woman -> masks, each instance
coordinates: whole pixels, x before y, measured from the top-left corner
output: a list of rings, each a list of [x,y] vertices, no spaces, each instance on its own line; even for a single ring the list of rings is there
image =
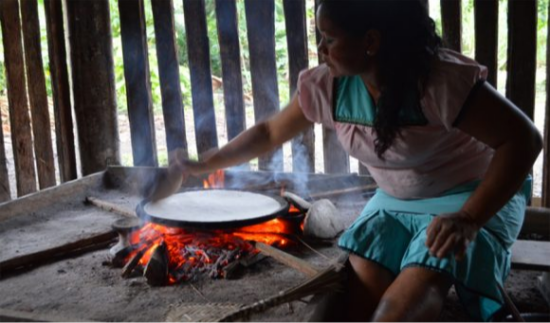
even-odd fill
[[[286,108],[270,119],[247,130],[205,161],[199,163],[181,160],[170,166],[170,172],[189,174],[203,173],[245,162],[277,147],[317,122],[333,128],[345,149],[367,167],[380,188],[355,222],[340,238],[339,245],[349,251],[350,274],[346,297],[340,297],[346,308],[341,317],[328,317],[350,321],[396,321],[437,320],[446,295],[453,283],[468,312],[476,320],[490,320],[503,303],[496,284],[502,284],[510,269],[510,247],[518,236],[530,190],[528,174],[542,146],[542,139],[532,122],[515,106],[485,81],[487,69],[459,53],[440,48],[440,39],[436,34],[433,21],[420,1],[374,0],[323,0],[317,10],[317,22],[321,37],[319,53],[326,63],[301,73],[297,94]]]

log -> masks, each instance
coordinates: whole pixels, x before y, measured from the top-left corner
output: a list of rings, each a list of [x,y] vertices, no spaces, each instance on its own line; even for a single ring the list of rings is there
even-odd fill
[[[89,196],[85,198],[85,203],[88,203],[93,205],[103,210],[127,217],[132,218],[137,218],[136,212],[133,210],[125,208],[110,202],[104,201],[100,199],[93,197]]]
[[[509,23],[508,30],[508,53],[507,70],[508,74],[506,82],[506,96],[524,112],[528,116],[533,120],[534,114],[535,98],[537,33],[537,0],[523,0],[521,1],[509,1],[508,14],[508,19]]]
[[[145,247],[136,253],[132,258],[124,267],[121,276],[124,278],[129,278],[135,268],[138,266],[139,262],[143,256],[149,248],[150,247]]]
[[[493,87],[497,88],[498,56],[498,12],[499,0],[474,0],[475,40],[475,60],[488,67],[488,75],[487,80]]]
[[[37,0],[24,0],[21,3],[22,20],[25,60],[29,100],[32,117],[32,122],[33,138],[38,175],[39,185],[41,189],[56,185],[54,161],[51,136],[49,112],[43,63],[41,54],[40,35],[40,27],[38,13],[38,5]]]
[[[5,67],[9,106],[12,143],[13,149],[14,163],[16,171],[17,187],[17,195],[22,196],[36,191],[36,184],[30,118],[28,108],[26,92],[25,70],[23,55],[21,29],[21,25],[19,13],[19,4],[17,0],[4,0],[0,2],[0,22],[3,33],[2,37],[4,49]]]
[[[133,160],[135,166],[158,166],[151,88],[145,17],[144,0],[118,0],[120,19],[121,39],[123,52],[124,72],[126,87],[128,115],[130,126]]]
[[[152,286],[165,286],[168,282],[168,269],[169,262],[166,245],[164,241],[160,245],[155,248],[146,267],[145,268],[143,276],[146,278],[148,284]]]
[[[10,275],[18,273],[25,269],[33,268],[45,264],[71,257],[73,257],[92,251],[99,250],[105,248],[114,241],[117,235],[112,231],[94,234],[93,236],[78,240],[64,245],[41,251],[19,256],[6,260],[0,262],[0,279]]]
[[[277,72],[275,52],[275,22],[274,13],[275,9],[274,0],[265,0],[261,1],[251,0],[245,0],[245,10],[248,34],[250,65],[254,105],[255,122],[258,123],[263,121],[270,117],[279,111],[279,91],[277,81]],[[275,150],[259,157],[259,170],[283,171],[283,156],[281,147]]]
[[[287,41],[289,61],[290,85],[290,97],[292,98],[296,92],[299,73],[303,70],[307,69],[309,64],[308,55],[306,5],[304,0],[284,0],[283,2],[285,17],[286,30],[293,32],[287,34]],[[313,124],[309,129],[296,136],[292,141],[293,172],[308,173],[315,172],[314,128]]]
[[[65,43],[65,34],[63,20],[62,1],[58,0],[45,0],[44,4],[45,8],[47,36],[48,40],[49,56],[49,62],[51,77],[51,83],[53,96],[56,136],[56,142],[60,180],[64,183],[77,178],[77,171],[75,151],[75,141],[73,131],[72,110],[70,94],[70,90]]]
[[[152,0],[152,8],[154,20],[159,75],[161,90],[163,115],[164,117],[166,137],[168,153],[176,149],[180,149],[184,151],[183,157],[188,157],[187,152],[188,148],[186,136],[186,130],[184,119],[184,109],[180,81],[178,56],[175,35],[176,35],[172,0]]]
[[[205,5],[204,0],[183,0],[188,53],[194,116],[197,149],[200,159],[208,150],[218,147],[218,143],[213,99],[211,69],[210,66],[210,55],[205,12]]]
[[[77,124],[82,174],[86,175],[103,170],[110,164],[120,164],[120,155],[116,98],[111,30],[111,23],[109,9],[109,2],[105,0],[86,1],[74,0],[67,0],[70,46],[74,101],[74,108]]]
[[[222,73],[226,120],[228,140],[232,139],[246,129],[243,93],[241,58],[238,30],[238,21],[236,4],[235,0],[216,0],[216,12],[218,37],[222,67]]]
[[[461,47],[462,26],[461,22],[462,18],[461,7],[461,0],[441,0],[441,6],[442,28],[443,40],[445,47],[447,47],[458,52],[461,52]]]
[[[260,242],[257,242],[254,244],[256,249],[282,263],[303,273],[309,277],[313,277],[319,273],[319,269],[303,260],[285,252]]]

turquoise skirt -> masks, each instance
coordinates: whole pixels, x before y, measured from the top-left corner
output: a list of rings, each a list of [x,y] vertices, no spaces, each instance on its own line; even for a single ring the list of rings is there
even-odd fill
[[[419,266],[449,274],[454,278],[454,285],[460,299],[474,320],[489,321],[497,311],[501,309],[504,303],[496,283],[502,284],[510,272],[511,258],[511,247],[518,235],[522,225],[527,203],[530,199],[532,180],[528,178],[522,187],[498,213],[481,229],[476,238],[469,246],[463,260],[457,262],[452,254],[442,259],[431,256],[425,244],[426,238],[426,229],[433,217],[439,214],[459,211],[478,185],[479,181],[473,182],[451,190],[439,197],[417,200],[401,200],[393,197],[379,189],[350,228],[343,233],[339,240],[340,247],[364,258],[377,263],[391,271],[396,276],[406,267]]]

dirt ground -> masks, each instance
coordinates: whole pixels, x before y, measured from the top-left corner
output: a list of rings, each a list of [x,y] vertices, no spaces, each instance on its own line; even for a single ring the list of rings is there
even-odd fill
[[[205,317],[189,310],[192,306],[205,310],[207,320],[213,320],[213,309],[204,307],[212,304],[218,310],[225,304],[247,305],[270,297],[304,282],[308,278],[299,272],[268,258],[243,271],[237,278],[232,280],[203,278],[171,286],[159,287],[149,286],[141,275],[137,274],[128,279],[121,278],[121,269],[109,267],[110,253],[105,249],[48,264],[7,277],[0,277],[0,308],[32,313],[36,315],[53,315],[70,320],[119,321],[164,321],[170,319],[198,321]],[[3,221],[0,227],[0,261],[103,231],[108,229],[117,216],[82,203],[83,197],[89,195],[132,209],[141,199],[114,190],[92,189],[75,196],[68,196],[37,212],[33,212]],[[539,272],[513,271],[505,286],[521,312],[529,313],[538,312],[549,313],[549,309],[536,286]],[[253,321],[308,321],[314,307],[309,304],[310,296],[301,300],[278,306],[247,318]],[[323,256],[299,245],[288,251],[321,269],[329,264],[326,258],[335,259],[342,253],[335,245],[320,245],[313,245]],[[470,321],[452,290],[447,299],[441,321]],[[340,200],[336,204],[347,224],[351,223],[363,206],[365,200],[357,199]]]

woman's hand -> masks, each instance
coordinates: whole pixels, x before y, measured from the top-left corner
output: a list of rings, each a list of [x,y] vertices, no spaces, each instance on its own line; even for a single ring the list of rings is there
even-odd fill
[[[479,227],[470,215],[463,211],[454,213],[442,214],[433,218],[427,229],[427,236],[426,245],[429,249],[431,255],[440,258],[444,258],[450,252],[454,252],[456,260],[461,260],[464,256],[470,242],[474,240],[479,230]]]
[[[176,152],[170,156],[170,164],[168,168],[159,170],[152,179],[145,184],[144,195],[146,199],[154,202],[167,197],[177,192],[189,176],[200,174],[205,167],[204,162],[197,162],[188,160],[183,154]]]

